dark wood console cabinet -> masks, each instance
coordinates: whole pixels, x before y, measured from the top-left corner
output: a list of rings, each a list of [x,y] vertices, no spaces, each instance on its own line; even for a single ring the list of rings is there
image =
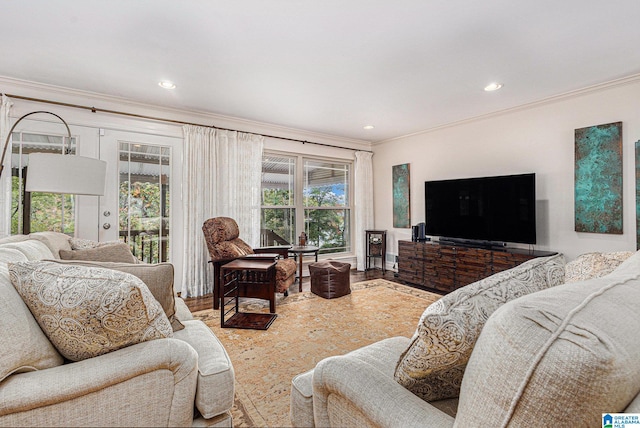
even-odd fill
[[[501,249],[497,250],[450,245],[440,244],[436,242],[416,242],[399,240],[398,245],[399,249],[398,264],[398,278],[406,282],[442,291],[447,293],[466,285],[487,277],[495,273],[514,267],[528,260],[538,257],[550,256],[557,253],[544,251],[531,251],[524,249]]]

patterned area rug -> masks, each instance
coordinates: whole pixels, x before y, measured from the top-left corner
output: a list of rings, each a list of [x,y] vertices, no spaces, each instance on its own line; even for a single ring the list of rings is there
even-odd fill
[[[278,317],[267,331],[220,328],[219,312],[211,310],[195,312],[194,317],[203,320],[222,342],[230,356],[235,369],[236,383],[236,399],[232,411],[234,427],[279,427],[290,426],[289,407],[291,379],[296,375],[312,369],[321,360],[329,356],[340,355],[386,338],[400,335],[411,337],[416,328],[420,316],[428,305],[439,299],[439,295],[380,279],[351,284],[352,294],[328,301],[309,292],[297,293],[278,300],[276,310]],[[268,312],[268,301],[248,299],[241,303],[242,311],[257,312]]]

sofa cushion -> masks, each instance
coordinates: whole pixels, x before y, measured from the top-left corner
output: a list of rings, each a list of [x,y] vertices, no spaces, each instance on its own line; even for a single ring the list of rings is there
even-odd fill
[[[3,243],[2,248],[9,248],[17,250],[24,254],[29,261],[55,258],[53,254],[47,245],[41,241],[37,240],[29,239],[23,241],[4,244]]]
[[[24,253],[14,248],[5,248],[4,246],[0,246],[0,262],[4,263],[13,262],[17,262],[28,261],[28,259]]]
[[[175,333],[174,338],[182,340],[190,344],[196,351],[198,355],[198,378],[195,402],[197,408],[206,419],[227,411],[232,407],[235,393],[234,386],[234,370],[230,359],[221,342],[203,322],[198,320],[184,321],[184,329]]]
[[[142,263],[138,264],[105,262],[99,262],[75,260],[51,260],[54,262],[67,265],[75,265],[91,267],[98,267],[110,269],[131,274],[142,280],[162,307],[171,324],[174,331],[180,330],[184,327],[176,316],[175,295],[173,286],[174,274],[174,266],[170,263],[148,264]]]
[[[99,247],[80,250],[59,250],[60,258],[64,260],[74,260],[97,261],[104,262],[127,263],[139,263],[138,259],[132,254],[129,247],[125,242],[112,245],[107,245]]]
[[[493,275],[489,277],[456,290],[448,294],[429,306],[422,315],[415,333],[409,346],[399,359],[394,376],[399,383],[426,401],[434,401],[458,396],[465,368],[481,330],[489,317],[498,307],[511,300],[564,282],[564,259],[562,254],[552,256],[532,259],[516,267]]]
[[[637,333],[640,329],[640,253],[636,253],[608,276],[577,283],[566,284],[526,296],[503,306],[492,315],[482,332],[469,362],[462,385],[457,421],[458,426],[599,426],[603,413],[621,413],[640,391],[640,341]]]
[[[62,265],[53,262],[40,261],[8,264],[11,281],[49,339],[62,355],[73,362],[93,357],[140,342],[173,336],[171,326],[159,303],[155,299],[145,284],[138,278],[130,274],[101,268]]]
[[[565,270],[565,283],[576,282],[604,276],[610,273],[614,270],[634,253],[626,251],[624,252],[610,252],[606,253],[602,252],[587,253],[580,256],[566,265]]]
[[[13,373],[17,373],[45,369],[61,365],[63,363],[63,359],[42,331],[26,305],[11,283],[6,263],[0,263],[0,319],[0,331],[2,331],[0,342],[0,382]]]
[[[59,258],[59,250],[72,250],[69,241],[70,237],[64,233],[49,231],[44,232],[37,232],[29,234],[29,238],[41,241],[49,248],[55,259]]]
[[[0,245],[6,244],[9,243],[20,242],[29,239],[28,235],[18,234],[16,235],[11,235],[0,238]]]

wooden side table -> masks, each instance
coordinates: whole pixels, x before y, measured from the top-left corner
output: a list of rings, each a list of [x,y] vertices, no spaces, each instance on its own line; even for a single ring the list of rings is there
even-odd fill
[[[386,268],[386,230],[366,230],[365,233],[366,257],[366,265],[365,270],[367,271],[375,268],[375,258],[381,258],[381,268],[384,275]],[[373,265],[372,263],[372,259],[374,259]]]
[[[299,291],[302,292],[302,279],[303,261],[303,257],[305,254],[309,254],[313,253],[315,256],[315,261],[318,262],[318,255],[319,247],[315,246],[306,245],[304,246],[294,246],[289,249],[289,252],[294,254],[294,257],[299,260],[299,269],[298,273],[299,287]]]
[[[275,269],[276,263],[274,259],[265,259],[256,258],[252,259],[237,259],[226,264],[221,267],[222,279],[220,302],[221,328],[238,328],[266,330],[276,318],[275,309]],[[266,299],[270,301],[270,313],[253,313],[241,312],[239,308],[239,299],[241,293],[242,296]],[[226,308],[232,305],[230,309]]]

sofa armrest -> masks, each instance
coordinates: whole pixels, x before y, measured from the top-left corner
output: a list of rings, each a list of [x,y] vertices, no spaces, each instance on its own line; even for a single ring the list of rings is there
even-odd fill
[[[454,425],[454,418],[446,414],[413,394],[396,382],[393,378],[386,375],[372,365],[350,355],[326,358],[316,366],[313,376],[313,402],[315,426],[338,426],[419,427],[431,426],[436,427],[449,427]],[[365,420],[358,419],[358,414],[365,418]],[[354,414],[353,407],[359,411]]]
[[[55,424],[66,425],[80,425],[87,424],[99,426],[118,425],[161,424],[170,426],[191,424],[197,379],[197,353],[191,346],[177,339],[157,339],[138,344],[96,357],[44,370],[11,375],[0,386],[0,425],[20,425],[24,422],[37,426],[46,426],[52,423],[48,418],[57,417]]]

